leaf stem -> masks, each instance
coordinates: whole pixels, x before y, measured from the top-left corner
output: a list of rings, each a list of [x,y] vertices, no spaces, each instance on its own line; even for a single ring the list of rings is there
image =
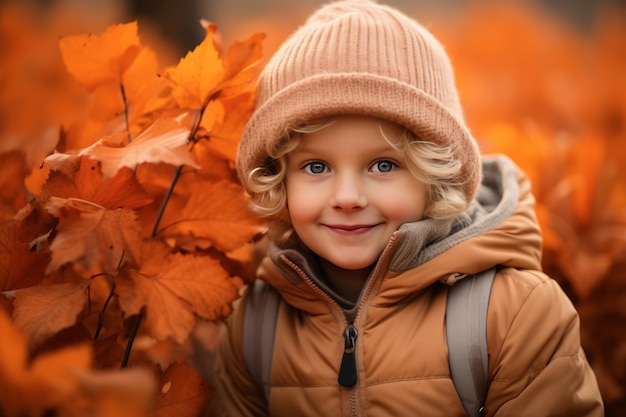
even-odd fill
[[[133,327],[129,336],[129,340],[127,344],[121,364],[121,368],[128,368],[128,362],[134,340],[138,332],[139,326],[141,322],[143,315],[143,310],[138,313],[138,314],[134,322]]]
[[[94,340],[98,340],[99,334],[103,326],[102,325],[102,318],[104,315],[109,303],[114,295],[115,287],[115,282],[113,282],[111,290],[103,306],[99,317],[98,322],[97,328],[94,336]]]
[[[129,119],[129,115],[128,102],[125,91],[124,85],[121,81],[120,84],[120,89],[123,101],[124,107],[124,112],[126,128],[127,132],[128,141],[130,144],[131,140],[130,126]]]
[[[180,177],[183,167],[182,165],[177,167],[170,186],[163,200],[156,219],[153,229],[151,233],[151,237],[154,238],[157,234],[159,225],[162,219],[165,210],[170,198],[173,193],[174,188]]]

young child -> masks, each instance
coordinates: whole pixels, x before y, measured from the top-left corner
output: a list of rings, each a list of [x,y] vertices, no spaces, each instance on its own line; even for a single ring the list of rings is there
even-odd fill
[[[450,63],[443,48],[425,28],[395,9],[365,0],[345,0],[321,6],[280,48],[261,74],[255,111],[243,134],[238,156],[238,172],[258,214],[272,219],[269,248],[258,268],[258,278],[280,293],[271,364],[268,401],[244,362],[243,324],[249,293],[243,294],[220,339],[215,407],[219,416],[462,416],[466,414],[450,376],[445,317],[448,289],[468,276],[498,266],[489,301],[487,321],[488,391],[483,416],[603,416],[603,406],[596,380],[581,348],[577,312],[556,282],[541,273],[541,237],[528,180],[505,156],[481,157],[476,143],[464,122]]]

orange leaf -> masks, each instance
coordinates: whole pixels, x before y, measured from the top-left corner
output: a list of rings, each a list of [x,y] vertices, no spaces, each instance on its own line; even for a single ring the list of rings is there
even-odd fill
[[[4,154],[0,153],[0,166],[2,166],[0,173],[0,209],[4,209],[8,211],[15,212],[26,203],[26,199],[25,190],[23,184],[20,180],[26,177],[28,169],[26,166],[24,155],[21,151],[12,151]]]
[[[0,210],[0,291],[8,288],[10,266],[12,249],[15,241],[16,224],[12,216]]]
[[[16,326],[23,330],[28,336],[29,343],[34,346],[38,346],[49,337],[75,324],[78,316],[83,310],[87,302],[86,290],[90,281],[77,279],[72,282],[47,285],[43,284],[15,291],[14,318]]]
[[[211,258],[179,254],[168,254],[168,248],[156,242],[152,242],[144,245],[143,255],[144,263],[139,271],[129,270],[126,275],[117,280],[117,291],[121,308],[129,315],[136,314],[146,307],[146,324],[151,335],[158,340],[170,338],[179,343],[184,343],[195,323],[194,313],[206,319],[212,319],[226,316],[231,310],[230,303],[237,297],[237,288],[219,262]]]
[[[76,413],[75,415],[91,415],[95,417],[145,417],[152,406],[156,389],[154,374],[147,369],[134,368],[100,372],[88,371],[77,372],[77,377],[82,396],[67,403],[66,408]]]
[[[29,287],[40,283],[45,274],[45,270],[50,258],[50,254],[45,252],[39,252],[33,251],[28,243],[20,242],[15,242],[10,254],[10,266],[8,280],[4,288],[6,290],[14,290]],[[0,283],[2,282],[0,277]]]
[[[256,80],[261,69],[260,64],[262,57],[262,41],[265,39],[266,35],[262,33],[258,33],[241,42],[236,42],[228,48],[224,58],[224,63],[227,73],[225,78],[228,80],[223,87],[222,93],[222,97],[226,98],[255,90],[256,84]]]
[[[155,391],[154,376],[149,370],[139,368],[130,370],[98,371],[91,370],[92,354],[89,345],[77,345],[39,355],[30,363],[25,338],[12,324],[6,314],[0,308],[0,333],[3,337],[3,341],[0,345],[0,402],[3,416],[10,417],[40,416],[49,414],[62,416],[81,415],[88,415],[96,417],[144,417],[149,409]]]
[[[165,163],[177,166],[182,165],[188,165],[199,169],[187,146],[189,134],[189,130],[181,125],[175,119],[159,119],[130,143],[124,144],[119,141],[119,136],[104,138],[80,152],[80,155],[87,155],[101,162],[101,169],[105,178],[109,178],[116,174],[123,166],[134,170],[139,163]]]
[[[108,210],[85,201],[52,197],[46,206],[48,211],[59,218],[58,232],[51,245],[52,258],[46,272],[54,271],[67,263],[73,263],[78,272],[90,274],[105,273],[114,273],[120,265],[127,264],[136,265],[140,258],[140,250],[141,232],[136,215],[133,211],[128,209]]]
[[[164,80],[158,77],[158,62],[156,54],[148,48],[142,48],[136,58],[128,69],[123,75],[122,82],[124,86],[125,94],[128,105],[129,121],[132,125],[138,123],[141,117],[147,114],[150,114],[163,107],[170,98],[166,95],[161,93],[167,86]]]
[[[29,364],[25,337],[12,325],[4,311],[0,310],[0,333],[3,337],[3,341],[0,345],[0,402],[4,416],[10,417],[43,415],[45,410],[55,409],[74,395],[77,390],[77,382],[75,378],[75,372],[80,369],[87,369],[91,363],[91,355],[89,347],[85,345],[77,346],[42,355],[36,358],[33,363]]]
[[[70,73],[86,88],[91,91],[100,85],[110,82],[121,82],[122,76],[136,58],[140,51],[140,42],[137,33],[137,22],[113,25],[108,28],[99,36],[89,34],[64,37],[60,41],[60,47],[65,65]]]
[[[213,34],[208,29],[204,40],[184,57],[175,68],[167,70],[163,75],[173,86],[172,94],[181,108],[194,109],[200,109],[206,106],[211,95],[218,90],[220,85],[223,81],[226,72],[213,39]]]
[[[179,363],[170,366],[161,378],[161,391],[157,397],[157,402],[150,417],[161,417],[178,416],[182,417],[191,416],[200,416],[209,402],[214,391],[187,363]]]
[[[0,211],[0,291],[13,290],[30,286],[37,284],[43,279],[45,268],[49,260],[49,254],[33,251],[28,243],[17,241],[18,227],[18,222],[11,216]]]
[[[192,194],[181,214],[180,221],[164,231],[165,236],[182,235],[191,235],[201,239],[207,239],[218,251],[229,252],[242,246],[263,230],[263,223],[251,215],[243,190],[239,185],[223,181],[215,183],[207,182],[198,184],[197,191]],[[199,242],[200,247],[207,246]]]
[[[205,124],[207,117],[203,118],[203,122],[202,126],[209,131],[208,140],[199,142],[215,152],[234,163],[239,142],[244,127],[251,114],[254,107],[254,93],[247,93],[228,99],[222,99],[218,100],[224,114],[220,120],[214,120],[213,123]]]
[[[138,182],[133,170],[126,168],[122,168],[112,177],[104,181],[99,169],[98,161],[84,157],[76,159],[68,157],[68,155],[54,154],[54,158],[50,160],[53,167],[42,189],[42,196],[47,199],[51,196],[66,198],[79,198],[109,209],[127,208],[132,209],[143,206],[151,202],[151,198],[147,194],[143,188]]]

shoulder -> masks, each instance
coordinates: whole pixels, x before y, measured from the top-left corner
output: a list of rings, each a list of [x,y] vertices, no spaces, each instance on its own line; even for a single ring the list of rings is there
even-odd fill
[[[511,268],[505,268],[498,273],[494,281],[489,305],[487,333],[490,357],[490,367],[496,363],[507,363],[506,370],[500,377],[516,378],[532,370],[540,370],[557,357],[577,355],[580,349],[579,322],[577,313],[572,303],[556,281],[539,271],[519,270]]]
[[[521,308],[527,303],[543,305],[547,308],[554,307],[554,303],[568,308],[573,307],[569,299],[555,280],[540,271],[511,268],[505,268],[497,272],[494,282],[490,302],[490,310],[501,309],[505,311],[516,310],[516,307]]]

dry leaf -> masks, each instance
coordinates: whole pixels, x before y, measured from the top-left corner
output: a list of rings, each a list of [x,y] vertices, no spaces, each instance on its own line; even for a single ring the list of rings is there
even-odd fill
[[[52,258],[46,272],[53,272],[68,263],[72,263],[78,272],[90,275],[104,273],[113,274],[121,266],[126,264],[137,265],[140,259],[140,228],[134,211],[126,209],[109,210],[81,200],[52,197],[46,207],[50,213],[59,218],[59,223],[56,236],[51,244]]]
[[[189,135],[189,130],[181,125],[175,119],[159,119],[128,144],[122,144],[114,139],[104,138],[80,152],[80,155],[86,155],[101,162],[101,170],[105,178],[113,177],[123,166],[134,170],[140,163],[165,163],[173,165],[186,165],[196,168],[200,168],[195,162],[187,146]],[[108,143],[112,140],[113,144]]]
[[[209,257],[178,254],[169,254],[169,248],[156,242],[144,244],[143,253],[144,263],[139,271],[129,270],[117,280],[117,290],[121,309],[128,315],[138,314],[145,308],[145,321],[151,335],[158,340],[172,339],[178,343],[184,343],[195,324],[195,315],[209,319],[225,317],[231,311],[231,303],[238,295],[237,288],[219,262]]]

